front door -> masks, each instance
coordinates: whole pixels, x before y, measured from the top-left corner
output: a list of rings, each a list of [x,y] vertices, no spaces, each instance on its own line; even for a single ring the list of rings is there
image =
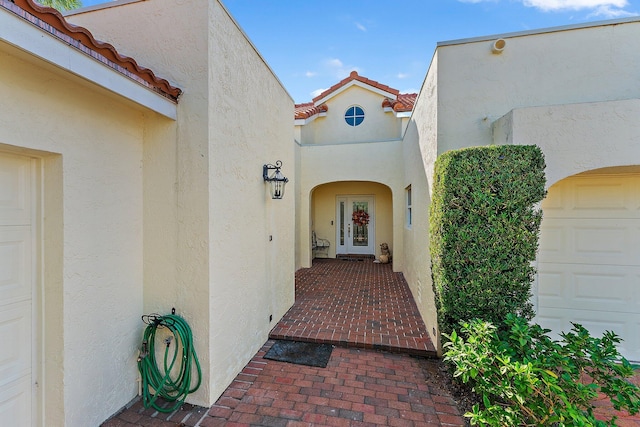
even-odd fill
[[[374,232],[375,228],[374,205],[374,196],[338,196],[336,206],[337,210],[336,215],[337,220],[336,251],[337,254],[375,254],[375,239]]]

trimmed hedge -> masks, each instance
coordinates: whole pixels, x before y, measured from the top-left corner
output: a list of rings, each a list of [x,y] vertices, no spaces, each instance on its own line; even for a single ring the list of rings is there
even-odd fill
[[[530,262],[535,261],[542,213],[536,206],[545,196],[544,156],[537,146],[502,146],[474,147],[447,152],[439,156],[435,164],[432,201],[430,208],[430,245],[433,281],[440,331],[449,335],[460,322],[478,318],[497,325],[502,324],[508,313],[531,319],[534,313],[530,302],[531,284],[535,270]]]

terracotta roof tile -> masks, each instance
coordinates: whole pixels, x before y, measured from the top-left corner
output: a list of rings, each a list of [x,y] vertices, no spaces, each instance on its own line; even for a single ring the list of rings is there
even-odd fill
[[[143,85],[176,102],[183,91],[171,85],[167,80],[157,77],[152,70],[139,66],[133,58],[120,55],[112,45],[96,40],[88,29],[73,25],[67,22],[61,14],[55,9],[39,5],[32,0],[0,0],[0,6],[12,12],[41,29],[60,39],[66,43]]]
[[[294,115],[295,119],[307,119],[318,113],[326,112],[329,109],[325,103],[315,107],[316,102],[324,98],[331,93],[346,85],[351,81],[356,80],[395,95],[395,98],[386,97],[382,103],[382,108],[390,108],[395,112],[412,112],[417,97],[417,93],[410,93],[404,94],[388,86],[358,75],[356,71],[352,71],[349,77],[344,79],[314,98],[312,102],[304,103],[295,105],[295,111]]]
[[[403,112],[412,111],[417,97],[417,93],[413,93],[409,94],[398,94],[397,99],[392,99],[388,98],[383,101],[382,107],[388,107],[392,108],[396,112]]]
[[[315,102],[325,97],[329,94],[344,86],[350,82],[356,80],[369,85],[377,88],[384,91],[397,95],[400,94],[398,90],[382,84],[376,81],[360,76],[356,71],[352,71],[348,77],[342,80],[317,96],[312,100]]]
[[[328,106],[325,104],[316,107],[312,101],[308,103],[298,104],[295,105],[295,119],[306,119],[312,117],[312,116],[320,113],[324,113],[328,111]]]

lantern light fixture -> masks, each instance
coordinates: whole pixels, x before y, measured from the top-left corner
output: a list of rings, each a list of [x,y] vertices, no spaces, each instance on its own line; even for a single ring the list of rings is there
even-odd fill
[[[280,170],[282,166],[282,162],[279,160],[272,164],[267,164],[263,165],[263,177],[264,181],[270,183],[270,190],[272,199],[282,199],[284,194],[285,185],[289,180],[282,174]],[[269,170],[274,170],[270,177],[269,175]]]

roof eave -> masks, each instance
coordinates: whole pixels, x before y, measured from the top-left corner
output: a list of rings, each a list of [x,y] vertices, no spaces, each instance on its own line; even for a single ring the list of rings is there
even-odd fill
[[[352,80],[321,98],[313,101],[314,102],[314,106],[318,106],[324,103],[328,100],[334,97],[352,87],[357,86],[378,94],[384,97],[388,98],[397,99],[397,93],[387,91],[357,80]]]
[[[168,118],[176,120],[177,116],[177,107],[176,103],[164,96],[138,83],[104,64],[73,48],[14,14],[5,9],[0,8],[0,40],[9,44],[57,67],[91,82],[109,91],[119,95]]]
[[[320,117],[324,117],[328,114],[325,112],[320,112],[322,113],[317,113],[307,118],[301,119],[294,119],[294,125],[298,126],[302,126],[314,121],[316,119]]]

